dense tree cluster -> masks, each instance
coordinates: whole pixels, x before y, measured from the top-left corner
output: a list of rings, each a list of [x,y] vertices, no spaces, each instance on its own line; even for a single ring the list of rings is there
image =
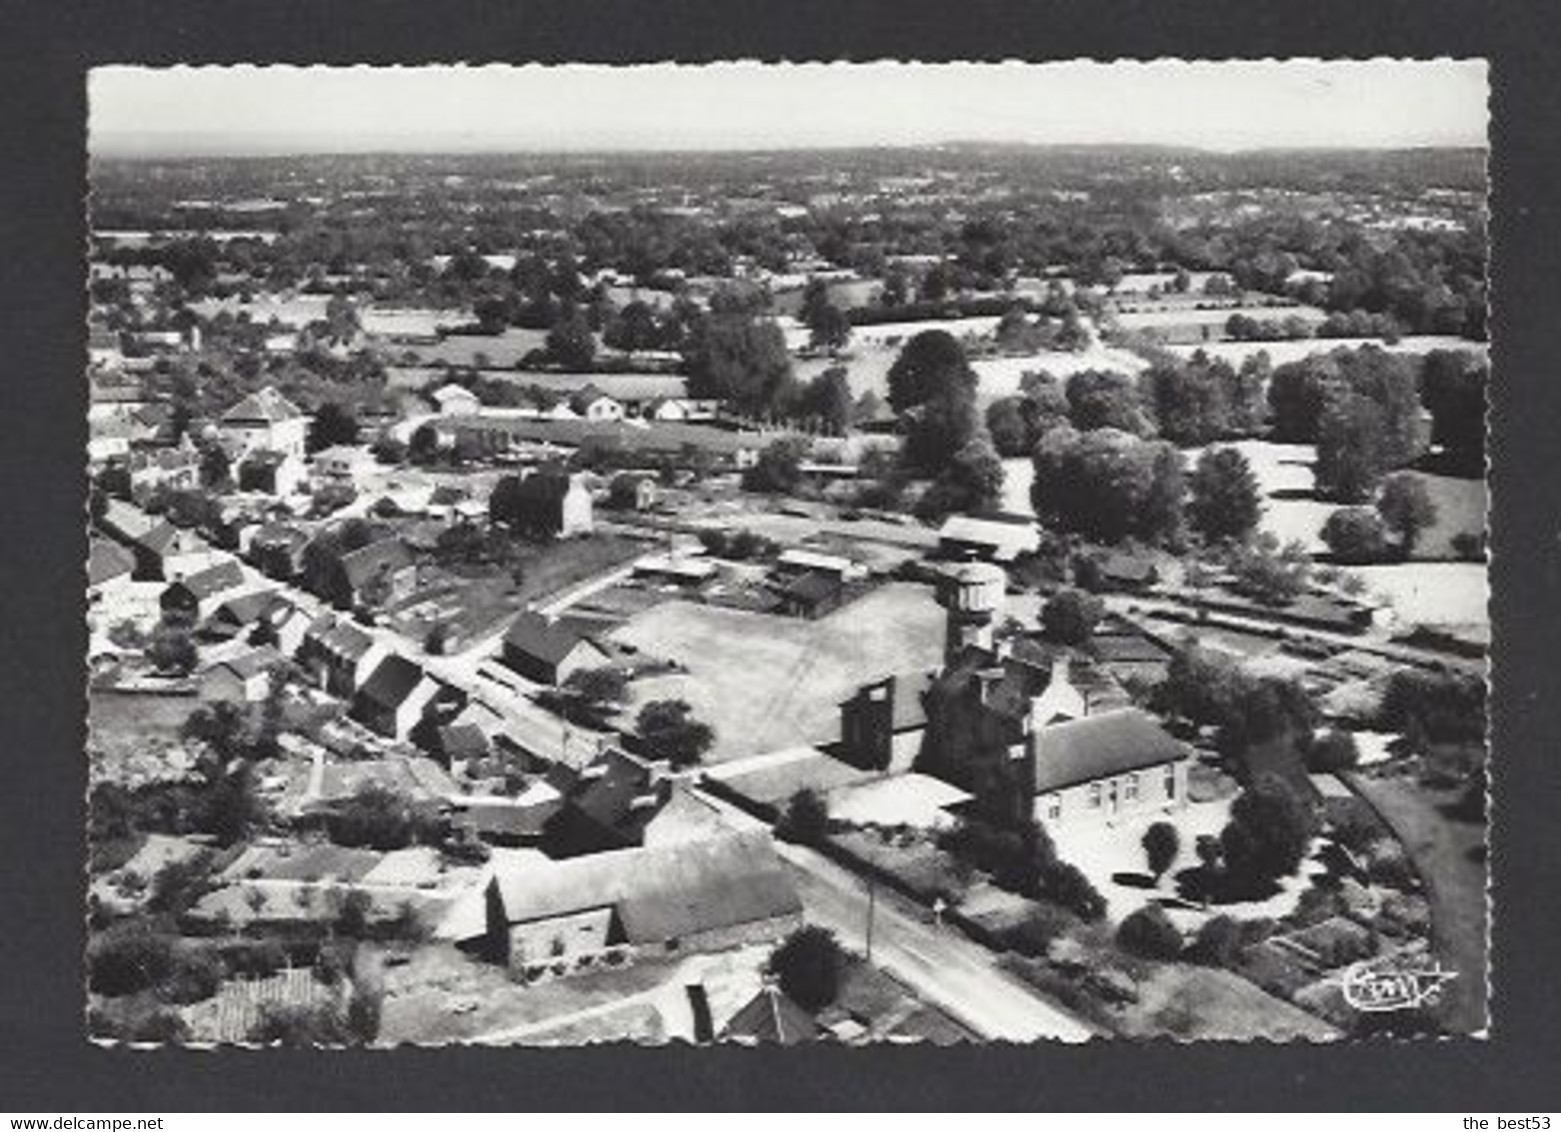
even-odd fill
[[[1112,428],[1080,432],[1068,426],[1047,432],[1035,450],[1032,503],[1044,522],[1098,541],[1116,543],[1130,536],[1151,544],[1175,544],[1182,536],[1185,481],[1182,456],[1164,441],[1147,441]]]

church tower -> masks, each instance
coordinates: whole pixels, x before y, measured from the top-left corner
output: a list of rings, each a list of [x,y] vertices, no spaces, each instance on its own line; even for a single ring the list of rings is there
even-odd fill
[[[968,646],[974,646],[988,652],[995,652],[995,629],[1004,609],[1007,581],[1006,573],[993,563],[972,562],[957,567],[945,576],[939,587],[938,601],[947,610],[944,664],[949,663]]]

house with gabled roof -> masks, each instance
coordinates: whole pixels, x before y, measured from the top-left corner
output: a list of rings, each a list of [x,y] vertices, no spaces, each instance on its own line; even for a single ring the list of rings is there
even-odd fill
[[[553,685],[562,684],[573,672],[606,664],[609,658],[601,647],[569,625],[534,611],[525,611],[515,618],[505,635],[503,645],[503,663],[534,682]]]
[[[820,1039],[826,1032],[810,1014],[771,982],[767,981],[755,995],[728,1020],[719,1038],[749,1044],[774,1044],[790,1046]]]
[[[486,886],[455,904],[436,934],[503,964],[519,966],[597,954],[613,947],[654,952],[716,951],[777,940],[802,924],[802,905],[790,874],[775,851],[769,831],[755,830],[664,846],[623,849],[564,860],[495,858]]]
[[[160,605],[165,615],[181,615],[197,622],[205,619],[227,598],[248,585],[241,566],[237,560],[228,558],[194,572],[172,582],[164,589],[160,598]]]
[[[298,648],[297,659],[318,686],[334,695],[344,698],[351,698],[388,653],[387,649],[364,629],[344,619],[326,615],[308,628]]]
[[[198,693],[203,702],[223,701],[238,704],[254,703],[263,700],[270,690],[272,668],[284,659],[279,651],[268,646],[261,646],[209,665],[199,676]]]
[[[92,537],[89,541],[89,553],[87,566],[89,602],[95,603],[123,589],[131,581],[135,568],[135,557],[129,550],[115,542],[104,538]]]
[[[352,702],[351,715],[366,726],[390,739],[403,740],[411,738],[415,729],[427,720],[435,726],[452,718],[465,706],[466,697],[455,688],[430,676],[423,668],[405,657],[393,653],[386,656],[357,690]]]
[[[234,457],[241,457],[255,450],[266,450],[291,455],[300,460],[305,457],[310,418],[273,386],[268,386],[243,398],[223,413],[217,424],[218,434],[225,449]]]

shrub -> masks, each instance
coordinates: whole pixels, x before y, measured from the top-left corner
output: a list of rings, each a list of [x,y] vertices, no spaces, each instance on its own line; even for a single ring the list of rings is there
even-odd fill
[[[225,946],[222,951],[222,957],[230,975],[258,978],[270,977],[287,965],[288,957],[285,949],[277,940],[238,940]]]
[[[1321,537],[1337,561],[1351,565],[1366,565],[1382,561],[1386,554],[1387,534],[1385,524],[1374,510],[1363,507],[1348,507],[1336,510],[1330,515],[1321,532]]]
[[[1053,941],[1063,936],[1069,926],[1068,916],[1059,909],[1040,905],[1021,922],[1010,927],[1003,933],[1002,942],[1010,950],[1031,958],[1046,956]]]
[[[1322,774],[1335,773],[1354,768],[1359,762],[1359,750],[1354,736],[1346,730],[1335,729],[1316,734],[1306,748],[1306,765],[1309,772]]]
[[[1199,929],[1189,949],[1190,957],[1200,963],[1211,966],[1226,968],[1234,966],[1244,945],[1243,932],[1240,924],[1230,916],[1218,915],[1205,922]]]
[[[189,1004],[211,998],[218,992],[225,974],[223,962],[208,948],[182,948],[175,951],[175,966],[159,987],[161,995],[168,1001],[180,1004]]]
[[[1146,855],[1146,860],[1150,871],[1158,881],[1174,862],[1180,849],[1180,836],[1175,826],[1165,821],[1157,821],[1146,830],[1141,843]]]
[[[777,833],[787,840],[806,845],[817,845],[828,834],[829,818],[827,806],[823,798],[814,790],[804,787],[793,794],[777,827]],[[885,829],[883,833],[886,844],[892,831]]]
[[[1106,902],[1089,880],[1076,866],[1063,862],[1055,862],[1044,872],[1043,891],[1047,897],[1087,921],[1099,920],[1106,912]]]
[[[778,978],[782,992],[806,1010],[816,1012],[831,1004],[838,995],[844,954],[833,933],[816,925],[807,925],[793,932],[769,957],[768,968]]]
[[[1148,905],[1130,914],[1118,927],[1117,940],[1125,950],[1147,958],[1166,960],[1177,958],[1182,948],[1182,935],[1159,905]]]
[[[141,925],[132,924],[123,930],[107,933],[93,940],[87,951],[88,985],[94,993],[112,997],[134,994],[159,984],[171,974],[175,967],[175,941],[172,937],[155,932]]]

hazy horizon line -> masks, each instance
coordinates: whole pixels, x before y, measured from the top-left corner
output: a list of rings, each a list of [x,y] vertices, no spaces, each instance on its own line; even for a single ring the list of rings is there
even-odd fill
[[[1215,156],[1298,153],[1391,153],[1425,151],[1489,151],[1490,143],[1465,140],[1407,140],[1403,142],[1224,146],[1134,140],[1068,141],[1055,142],[951,137],[939,141],[827,142],[710,145],[690,143],[663,146],[636,144],[571,147],[533,146],[485,141],[462,146],[458,136],[441,135],[436,145],[430,135],[404,135],[398,145],[389,141],[345,148],[338,145],[262,141],[265,135],[253,135],[247,140],[222,145],[213,134],[209,145],[201,135],[180,131],[142,131],[118,134],[108,145],[94,145],[89,130],[87,152],[90,159],[139,160],[248,159],[286,158],[526,156],[550,157],[721,155],[758,155],[819,152],[910,152],[953,149],[1088,151],[1101,150],[1157,151]],[[188,145],[154,148],[154,143],[177,137],[185,139]],[[428,136],[428,146],[415,139]]]

